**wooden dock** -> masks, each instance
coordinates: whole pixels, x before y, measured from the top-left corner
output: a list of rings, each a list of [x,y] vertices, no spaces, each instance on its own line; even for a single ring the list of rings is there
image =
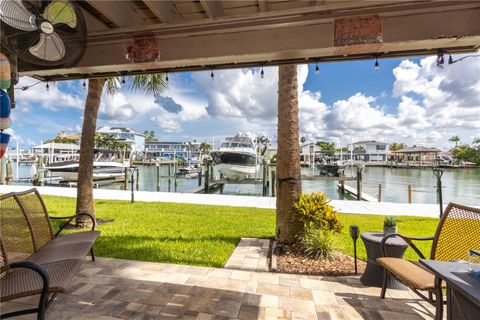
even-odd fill
[[[361,200],[367,201],[370,202],[378,202],[378,200],[377,198],[365,193],[366,192],[362,192],[361,195]],[[356,198],[357,196],[357,189],[348,185],[344,184],[344,189],[346,193],[350,194]],[[339,182],[337,185],[339,189],[343,186],[340,183]]]

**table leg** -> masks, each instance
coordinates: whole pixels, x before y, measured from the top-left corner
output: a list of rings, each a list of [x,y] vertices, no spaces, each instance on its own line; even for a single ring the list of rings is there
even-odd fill
[[[435,299],[436,309],[435,316],[435,320],[442,320],[443,318],[443,294],[441,285],[442,281],[442,279],[436,276],[435,279]]]

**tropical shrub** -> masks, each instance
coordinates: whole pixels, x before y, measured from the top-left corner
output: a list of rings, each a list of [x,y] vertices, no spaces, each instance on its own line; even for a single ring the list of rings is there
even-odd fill
[[[308,194],[302,194],[299,199],[294,205],[293,209],[295,216],[303,222],[305,229],[314,228],[335,232],[341,232],[343,226],[342,225],[337,213],[332,206],[329,205],[330,200],[321,191],[316,193]]]
[[[300,243],[303,247],[305,254],[316,259],[327,259],[332,257],[335,251],[336,247],[336,243],[333,234],[334,232],[330,230],[326,230],[314,227],[312,228],[308,227],[304,229],[304,233],[302,237],[300,237]]]

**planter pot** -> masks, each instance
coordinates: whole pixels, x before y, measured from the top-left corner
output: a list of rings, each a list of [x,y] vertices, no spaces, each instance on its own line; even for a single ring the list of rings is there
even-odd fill
[[[392,227],[386,226],[384,224],[383,230],[385,235],[386,234],[393,233],[397,233],[397,226]]]

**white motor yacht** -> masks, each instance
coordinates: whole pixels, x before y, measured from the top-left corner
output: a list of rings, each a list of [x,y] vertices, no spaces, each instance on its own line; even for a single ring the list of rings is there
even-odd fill
[[[212,152],[211,153],[214,163],[220,174],[222,174],[226,179],[233,180],[242,180],[255,175],[259,167],[260,160],[256,151],[256,145],[254,139],[247,135],[238,134],[235,136],[226,138],[225,142],[221,145],[219,149]]]

